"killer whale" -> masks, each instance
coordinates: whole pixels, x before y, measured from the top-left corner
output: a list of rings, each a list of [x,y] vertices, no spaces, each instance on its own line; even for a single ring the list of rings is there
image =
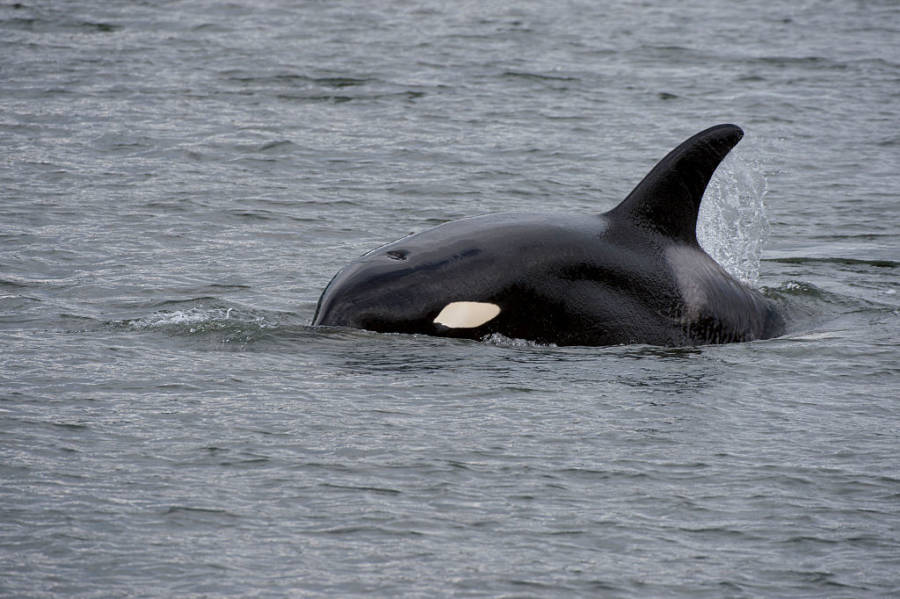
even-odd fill
[[[452,221],[370,251],[338,272],[323,291],[312,322],[313,326],[351,327],[381,332],[411,333],[477,339],[497,333],[510,337],[560,345],[593,345],[642,344],[677,346],[746,341],[773,337],[783,333],[784,321],[774,302],[731,276],[700,247],[695,233],[701,199],[716,167],[744,135],[738,126],[724,123],[695,134],[666,155],[618,206],[603,214],[571,215],[528,213],[493,214]]]

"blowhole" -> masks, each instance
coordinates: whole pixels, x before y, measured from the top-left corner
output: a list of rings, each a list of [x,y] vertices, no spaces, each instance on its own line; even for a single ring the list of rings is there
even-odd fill
[[[392,250],[385,253],[390,258],[396,260],[406,260],[409,253],[407,250]]]

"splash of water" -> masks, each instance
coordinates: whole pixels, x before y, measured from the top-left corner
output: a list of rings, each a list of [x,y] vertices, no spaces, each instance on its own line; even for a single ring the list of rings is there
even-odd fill
[[[767,181],[759,162],[747,162],[733,153],[717,169],[706,191],[700,210],[697,233],[700,244],[719,264],[739,280],[752,285],[758,281],[761,255],[769,234],[769,224],[765,212],[764,199],[768,190]]]
[[[192,333],[206,325],[221,323],[230,319],[233,308],[213,308],[194,307],[183,310],[165,311],[158,312],[146,317],[127,321],[126,324],[132,328],[139,329],[147,329],[164,328],[176,326],[187,326]]]
[[[224,344],[235,344],[243,347],[261,337],[265,331],[279,327],[277,320],[272,320],[270,314],[263,314],[256,311],[226,306],[209,306],[201,304],[173,310],[162,310],[141,318],[116,322],[113,326],[123,327],[134,330],[148,330],[159,331],[172,336],[198,336]]]
[[[544,344],[528,340],[508,337],[500,333],[493,333],[482,338],[481,341],[486,344],[504,347],[521,348],[544,348],[549,347],[554,348],[558,346],[554,343]]]

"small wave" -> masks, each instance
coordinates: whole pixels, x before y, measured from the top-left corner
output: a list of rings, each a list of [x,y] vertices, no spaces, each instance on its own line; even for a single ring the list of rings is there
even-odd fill
[[[896,307],[855,296],[830,291],[804,281],[789,280],[774,288],[763,288],[763,293],[778,303],[787,323],[786,338],[804,341],[817,341],[844,336],[843,330],[858,328],[861,321],[869,322],[888,317],[895,312]]]
[[[215,333],[224,334],[223,343],[238,342],[245,343],[254,339],[263,331],[277,327],[279,323],[268,315],[258,313],[244,308],[229,306],[194,306],[181,309],[161,310],[143,317],[110,323],[117,327],[140,331],[160,331],[175,335],[190,335]]]
[[[117,321],[107,321],[104,326],[119,330],[142,333],[155,333],[174,338],[186,338],[200,343],[201,348],[235,351],[244,351],[251,346],[258,350],[274,349],[306,342],[310,335],[308,326],[297,324],[298,316],[294,313],[262,311],[238,305],[230,305],[220,302],[189,300],[182,302],[166,302],[166,307],[140,317]]]
[[[804,320],[812,318],[822,318],[831,313],[836,313],[849,308],[865,308],[860,306],[858,299],[830,292],[804,281],[789,280],[775,288],[762,288],[763,294],[782,305],[784,309],[792,320]]]
[[[192,326],[206,324],[230,319],[234,308],[215,308],[211,309],[197,308],[190,308],[185,310],[165,311],[159,312],[146,317],[125,321],[124,325],[136,329],[153,329],[188,325]],[[192,328],[191,332],[195,332]]]
[[[499,333],[493,333],[484,337],[481,341],[486,344],[506,347],[523,348],[555,348],[558,346],[552,343],[548,344],[517,338],[511,338]]]
[[[776,289],[771,290],[771,294],[778,295],[780,294],[789,295],[819,297],[823,297],[824,292],[814,285],[805,282],[792,280],[785,282]]]
[[[811,332],[802,334],[792,335],[789,338],[796,341],[818,341],[832,339],[837,339],[846,337],[846,333],[842,331],[822,331],[820,332]]]
[[[842,312],[849,310],[854,311],[874,311],[893,310],[892,306],[881,304],[870,299],[829,291],[807,282],[795,280],[789,280],[774,288],[762,288],[763,293],[768,297],[796,307],[798,301],[817,304],[828,311],[835,310]],[[827,310],[830,305],[831,310]]]

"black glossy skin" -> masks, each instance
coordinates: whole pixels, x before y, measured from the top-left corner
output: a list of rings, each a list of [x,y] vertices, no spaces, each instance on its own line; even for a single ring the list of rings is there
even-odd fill
[[[639,343],[672,346],[742,341],[779,335],[784,324],[771,301],[729,276],[697,244],[694,232],[700,197],[717,163],[740,138],[740,129],[726,124],[703,132],[676,148],[616,209],[602,215],[498,214],[453,221],[373,250],[348,265],[335,276],[320,298],[313,324],[359,328],[383,332],[415,333],[479,339],[492,333],[557,345],[605,345]],[[433,322],[444,306],[453,301],[491,302],[502,308],[498,316],[479,327],[451,329]],[[676,210],[666,210],[664,202],[674,203]]]

